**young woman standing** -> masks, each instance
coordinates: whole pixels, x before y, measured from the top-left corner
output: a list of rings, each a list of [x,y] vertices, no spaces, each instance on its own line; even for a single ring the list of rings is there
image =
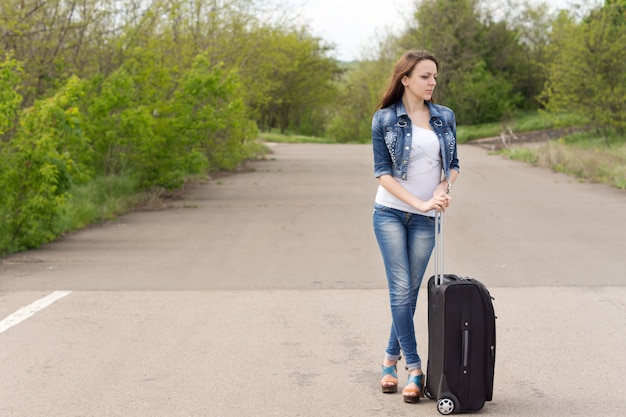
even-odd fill
[[[387,276],[392,319],[390,338],[386,349],[381,380],[382,392],[398,392],[397,364],[403,350],[409,377],[403,392],[404,402],[415,403],[423,394],[424,379],[414,329],[414,315],[420,286],[434,246],[434,218],[436,211],[445,211],[451,204],[450,191],[459,174],[456,140],[456,125],[454,113],[449,108],[433,103],[432,98],[438,73],[438,62],[434,56],[424,51],[408,51],[400,58],[396,65],[390,82],[372,119],[372,135],[375,177],[380,181],[374,204],[373,223],[375,233],[381,252]]]

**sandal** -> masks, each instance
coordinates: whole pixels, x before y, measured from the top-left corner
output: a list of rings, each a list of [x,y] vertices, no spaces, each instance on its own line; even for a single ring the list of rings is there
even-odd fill
[[[396,393],[398,388],[397,369],[397,365],[394,364],[393,366],[385,367],[383,364],[382,368],[381,385],[383,393]],[[384,378],[389,375],[389,378]]]
[[[424,389],[424,374],[418,375],[409,375],[407,386],[412,383],[416,385],[419,388],[407,388],[405,387],[402,393],[403,395],[404,402],[409,403],[417,403],[423,395]]]

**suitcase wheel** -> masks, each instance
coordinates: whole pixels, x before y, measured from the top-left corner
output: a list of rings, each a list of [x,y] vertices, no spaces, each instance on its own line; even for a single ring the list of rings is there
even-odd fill
[[[450,393],[450,396],[446,396],[449,394],[444,394],[441,399],[438,400],[437,408],[440,414],[444,415],[448,415],[453,414],[457,406],[457,402],[455,398]]]
[[[435,397],[430,391],[426,385],[424,388],[424,393],[425,397],[432,400],[433,399],[435,399]]]

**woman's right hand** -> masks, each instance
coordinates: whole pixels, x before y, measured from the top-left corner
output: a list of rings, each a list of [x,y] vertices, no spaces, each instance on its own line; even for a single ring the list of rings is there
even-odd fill
[[[451,201],[451,196],[446,193],[435,193],[431,199],[423,203],[422,206],[417,208],[425,213],[426,213],[434,209],[438,211],[445,212],[445,210],[449,205]]]

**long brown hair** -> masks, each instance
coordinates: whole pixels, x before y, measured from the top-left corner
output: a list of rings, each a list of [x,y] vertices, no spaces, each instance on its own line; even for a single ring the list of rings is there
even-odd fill
[[[406,51],[395,65],[394,71],[389,82],[388,86],[385,91],[381,100],[376,109],[384,108],[401,100],[404,92],[404,86],[401,79],[405,76],[409,76],[417,64],[424,60],[429,60],[433,61],[438,69],[439,65],[434,55],[426,51]]]

